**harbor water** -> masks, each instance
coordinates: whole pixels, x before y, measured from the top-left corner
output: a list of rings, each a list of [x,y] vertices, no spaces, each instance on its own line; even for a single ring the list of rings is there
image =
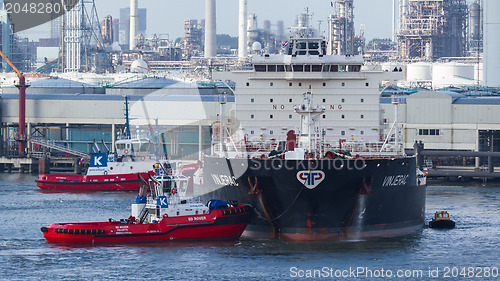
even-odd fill
[[[112,219],[127,218],[130,214],[130,205],[135,199],[135,192],[64,192],[42,191],[36,187],[33,176],[18,174],[1,174],[0,182],[0,280],[294,280],[298,279],[321,280],[372,280],[376,279],[397,280],[499,280],[500,254],[500,183],[457,183],[430,181],[427,194],[426,221],[430,220],[435,211],[447,210],[458,226],[451,230],[439,230],[424,228],[417,233],[405,237],[364,241],[322,242],[288,242],[276,240],[243,240],[224,242],[173,242],[130,244],[115,244],[99,246],[63,246],[48,244],[39,229],[53,222],[101,221]]]

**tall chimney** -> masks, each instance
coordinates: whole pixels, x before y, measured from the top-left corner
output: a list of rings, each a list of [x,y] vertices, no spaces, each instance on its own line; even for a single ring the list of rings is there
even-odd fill
[[[392,41],[395,42],[397,37],[398,26],[397,5],[398,0],[393,0],[392,7]]]
[[[245,0],[240,0],[239,3],[239,28],[238,49],[238,58],[243,59],[247,57],[247,25],[246,27],[247,21],[247,1]]]
[[[129,45],[129,49],[133,51],[136,47],[136,38],[138,27],[138,0],[130,0],[130,28]]]
[[[500,87],[500,68],[499,64],[500,58],[500,19],[497,14],[500,13],[500,1],[496,0],[484,0],[483,5],[484,20],[483,21],[483,28],[484,32],[483,37],[483,49],[484,85],[487,87]]]
[[[216,38],[216,0],[206,0],[205,28],[205,49],[204,56],[205,58],[216,57],[217,53]]]

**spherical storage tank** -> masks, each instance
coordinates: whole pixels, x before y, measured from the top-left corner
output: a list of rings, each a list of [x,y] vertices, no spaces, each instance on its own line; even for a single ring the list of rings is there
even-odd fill
[[[435,81],[437,81],[460,78],[461,79],[465,79],[474,80],[474,65],[463,64],[463,63],[450,62],[448,63],[438,64],[434,64],[433,68],[432,79]]]
[[[131,72],[140,73],[144,73],[148,71],[148,65],[145,61],[141,59],[136,59],[138,60],[133,61],[131,65],[130,70]]]
[[[432,80],[432,64],[424,62],[418,62],[411,64],[407,65],[407,81],[428,81]]]

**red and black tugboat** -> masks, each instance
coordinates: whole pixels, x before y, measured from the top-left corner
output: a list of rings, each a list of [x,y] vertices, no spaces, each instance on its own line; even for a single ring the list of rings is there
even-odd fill
[[[250,221],[250,207],[217,200],[211,200],[205,205],[183,197],[182,193],[177,191],[180,186],[187,185],[186,178],[162,172],[146,181],[139,176],[141,187],[135,203],[132,206],[132,213],[129,218],[116,221],[112,220],[101,222],[63,223],[54,223],[47,227],[42,227],[41,230],[47,241],[58,243],[92,243],[115,242],[156,241],[186,240],[190,239],[201,240],[227,240],[239,238]],[[161,166],[160,171],[166,171]]]

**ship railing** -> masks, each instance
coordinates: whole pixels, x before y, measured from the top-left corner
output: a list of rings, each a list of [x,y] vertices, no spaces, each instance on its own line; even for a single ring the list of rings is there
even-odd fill
[[[382,142],[343,142],[341,146],[337,145],[331,146],[326,145],[325,151],[330,150],[345,150],[349,151],[353,155],[359,154],[362,155],[399,155],[403,153],[396,147],[392,145],[386,145]]]
[[[39,138],[30,138],[28,142],[56,150],[74,155],[88,159],[90,159],[90,155],[87,153],[72,149],[66,147],[58,144],[55,141],[51,140],[47,140]]]

